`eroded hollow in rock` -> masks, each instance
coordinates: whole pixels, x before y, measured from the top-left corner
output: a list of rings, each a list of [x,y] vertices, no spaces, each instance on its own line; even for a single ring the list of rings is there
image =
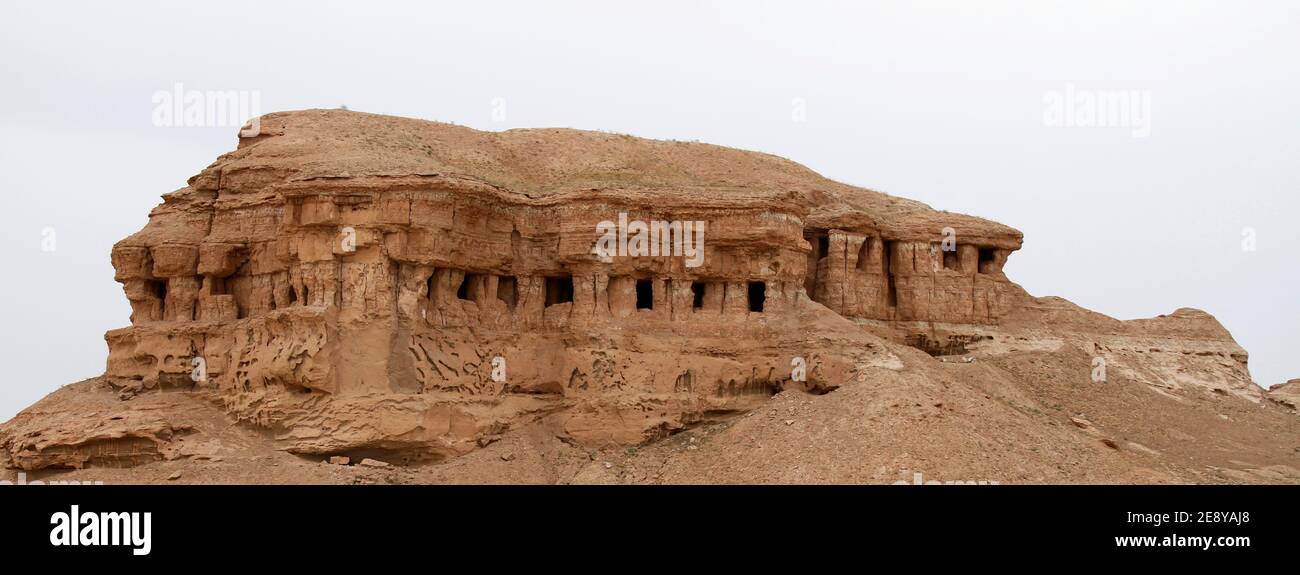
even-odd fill
[[[873,249],[878,241],[878,239],[873,237],[866,237],[859,248],[855,267],[858,272],[864,272],[870,269],[870,265],[872,258]]]
[[[505,303],[508,309],[513,310],[516,306],[518,294],[517,293],[517,278],[513,276],[503,276],[498,279],[497,294],[498,299]]]
[[[808,253],[807,272],[804,279],[805,292],[814,297],[819,293],[818,288],[820,279],[823,274],[827,264],[826,258],[829,252],[830,239],[827,230],[815,228],[804,229],[803,237],[813,249]]]
[[[750,312],[764,312],[766,297],[766,284],[763,282],[750,281],[747,286],[748,304]]]
[[[653,284],[651,280],[647,279],[638,279],[635,284],[636,298],[636,309],[641,310],[652,310],[654,307],[654,301]]]
[[[573,279],[571,275],[555,277],[546,277],[544,286],[545,290],[545,306],[549,306],[566,303],[570,303],[573,301],[574,289]]]
[[[694,281],[691,283],[692,297],[692,309],[699,310],[704,308],[707,283],[699,281]]]
[[[905,344],[923,351],[934,357],[964,355],[970,353],[968,346],[980,341],[992,339],[992,336],[982,335],[968,335],[956,334],[947,336],[944,341],[933,339],[927,334],[920,333],[910,335],[905,340]]]
[[[470,273],[466,273],[457,291],[457,298],[462,300],[477,301],[482,283],[482,277],[477,274]]]
[[[888,308],[896,308],[898,304],[898,291],[895,277],[896,271],[894,268],[894,255],[896,251],[896,242],[886,240],[883,243],[882,258],[883,266],[883,273],[887,286],[886,304]]]
[[[960,271],[961,269],[959,254],[954,250],[953,250],[943,252],[943,269],[951,271]]]

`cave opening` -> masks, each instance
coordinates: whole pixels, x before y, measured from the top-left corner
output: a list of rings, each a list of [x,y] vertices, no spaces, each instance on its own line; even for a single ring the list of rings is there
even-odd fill
[[[574,290],[573,279],[571,275],[566,276],[546,277],[544,285],[544,300],[547,307],[560,304],[572,302]]]
[[[986,267],[996,260],[996,248],[990,247],[980,247],[978,250],[978,259],[977,270],[981,273],[986,273]]]
[[[859,249],[856,265],[856,269],[860,271],[864,271],[868,270],[871,248],[876,240],[875,238],[867,237],[862,243]]]
[[[652,280],[646,279],[638,279],[635,284],[636,300],[636,309],[640,310],[644,309],[648,310],[652,310],[654,306],[653,295],[653,285]]]
[[[882,264],[887,286],[886,293],[886,302],[889,307],[893,307],[897,306],[897,291],[893,266],[895,242],[887,240],[883,242],[882,259]]]
[[[766,290],[766,283],[761,281],[752,281],[748,283],[748,306],[750,312],[760,312],[764,311]]]
[[[691,285],[693,299],[692,309],[704,309],[706,286],[705,282],[695,281]]]
[[[481,278],[478,274],[466,273],[457,291],[457,299],[477,301],[481,284]]]
[[[229,294],[227,279],[228,278],[208,276],[207,278],[209,290],[209,295],[225,295]]]
[[[959,253],[955,250],[943,252],[943,270],[960,271],[961,266]]]
[[[503,276],[498,279],[497,298],[505,303],[509,309],[514,309],[517,301],[517,278],[513,276]]]
[[[829,249],[829,238],[827,230],[814,228],[804,230],[804,239],[811,245],[811,250],[808,255],[808,260],[805,278],[805,290],[809,297],[815,300],[817,291],[819,262],[827,256]]]
[[[158,311],[160,315],[160,319],[165,314],[167,291],[167,279],[161,279],[159,280],[148,280],[148,287],[153,294],[158,298],[159,302]]]

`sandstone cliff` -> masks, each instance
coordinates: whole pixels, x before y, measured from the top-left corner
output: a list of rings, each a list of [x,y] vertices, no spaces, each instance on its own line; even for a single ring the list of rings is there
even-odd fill
[[[1284,383],[1275,385],[1269,388],[1268,393],[1269,398],[1292,409],[1300,409],[1300,379],[1292,379]]]
[[[104,377],[58,391],[0,427],[0,454],[13,469],[118,468],[289,454],[292,462],[368,457],[411,466],[409,480],[440,480],[505,444],[539,457],[521,481],[873,481],[909,465],[948,474],[979,469],[1007,480],[1264,481],[1300,479],[1283,448],[1238,455],[1238,465],[1207,463],[1131,424],[1153,409],[1195,421],[1209,409],[1216,426],[1236,412],[1266,419],[1284,446],[1298,430],[1250,381],[1246,354],[1208,313],[1185,308],[1151,320],[1116,321],[1055,298],[1034,298],[1007,278],[1002,267],[1023,239],[1008,226],[831,181],[782,158],[714,146],[572,130],[483,132],[445,124],[343,111],[312,110],[264,116],[257,134],[164,197],[144,229],[113,246],[112,261],[132,310],[131,325],[105,334],[110,353]],[[842,461],[811,475],[717,469],[728,458],[746,456],[772,463],[771,450],[750,454],[746,440],[790,432],[794,421],[769,414],[786,402],[823,412],[797,440],[821,437],[825,450],[858,454],[851,470]],[[674,475],[673,441],[714,430],[730,447]],[[608,475],[587,462],[635,446],[662,471],[658,476]],[[1080,408],[1117,389],[1137,403],[1127,407],[1102,402],[1101,413],[1084,418]],[[931,433],[943,448],[917,462],[912,456],[936,448],[914,443],[911,432]],[[617,250],[601,251],[603,224],[616,224]],[[1004,444],[1015,446],[992,463],[969,461]],[[626,237],[662,231],[626,255]],[[1096,462],[1098,474],[1071,472],[1066,463]],[[785,456],[796,467],[834,454]],[[253,465],[229,480],[263,481]],[[492,467],[513,462],[514,451],[488,460]],[[570,451],[587,455],[573,464],[557,463]]]

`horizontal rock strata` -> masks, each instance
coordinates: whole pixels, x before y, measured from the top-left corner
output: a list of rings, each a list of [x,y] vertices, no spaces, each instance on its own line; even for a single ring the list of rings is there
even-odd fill
[[[287,451],[320,455],[384,454],[438,460],[467,453],[526,423],[550,417],[567,440],[585,446],[637,445],[695,424],[748,411],[785,388],[821,394],[879,369],[903,369],[888,343],[906,343],[940,357],[1011,345],[1028,332],[1055,333],[1075,321],[1069,345],[1086,346],[1156,386],[1170,386],[1172,370],[1211,366],[1196,384],[1248,395],[1244,353],[1210,317],[1190,309],[1144,325],[1111,320],[1052,299],[1032,299],[1005,276],[1002,268],[1023,238],[1008,226],[831,181],[782,158],[713,146],[571,130],[513,130],[493,134],[450,125],[342,111],[313,111],[265,115],[260,132],[195,176],[152,211],[146,228],[113,246],[112,263],[132,308],[131,325],[105,334],[110,353],[104,380],[129,404],[155,393],[182,392],[210,397],[242,424],[271,432]],[[52,420],[20,416],[3,431],[11,463],[24,468],[124,463],[152,458],[175,430],[151,418],[89,425],[67,437],[42,432]],[[657,232],[645,256],[600,250],[604,229],[636,237],[623,222],[640,222]],[[1133,361],[1135,355],[1169,354],[1168,362]]]

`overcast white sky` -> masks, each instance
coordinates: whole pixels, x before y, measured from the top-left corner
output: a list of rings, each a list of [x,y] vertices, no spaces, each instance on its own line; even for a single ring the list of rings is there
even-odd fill
[[[4,321],[0,334],[0,421],[65,383],[103,373],[106,330],[128,325],[129,308],[108,260],[111,244],[140,228],[159,199],[236,144],[235,128],[154,126],[152,94],[181,82],[186,90],[258,91],[263,112],[344,105],[355,110],[455,122],[477,128],[571,127],[713,143],[780,154],[837,180],[1004,222],[1025,232],[1025,248],[1011,257],[1007,274],[1036,295],[1057,295],[1120,319],[1148,317],[1188,305],[1214,313],[1248,351],[1255,381],[1267,385],[1300,376],[1300,304],[1297,260],[1300,177],[1300,8],[1287,1],[1171,2],[664,2],[657,2],[218,2],[5,2],[0,9],[0,208],[6,257],[0,295]],[[1133,137],[1133,127],[1059,127],[1045,122],[1046,101],[1072,86],[1076,93],[1119,92],[1150,97],[1149,136]],[[55,229],[56,251],[42,251],[43,228]],[[1255,251],[1242,250],[1245,228],[1254,232]]]

